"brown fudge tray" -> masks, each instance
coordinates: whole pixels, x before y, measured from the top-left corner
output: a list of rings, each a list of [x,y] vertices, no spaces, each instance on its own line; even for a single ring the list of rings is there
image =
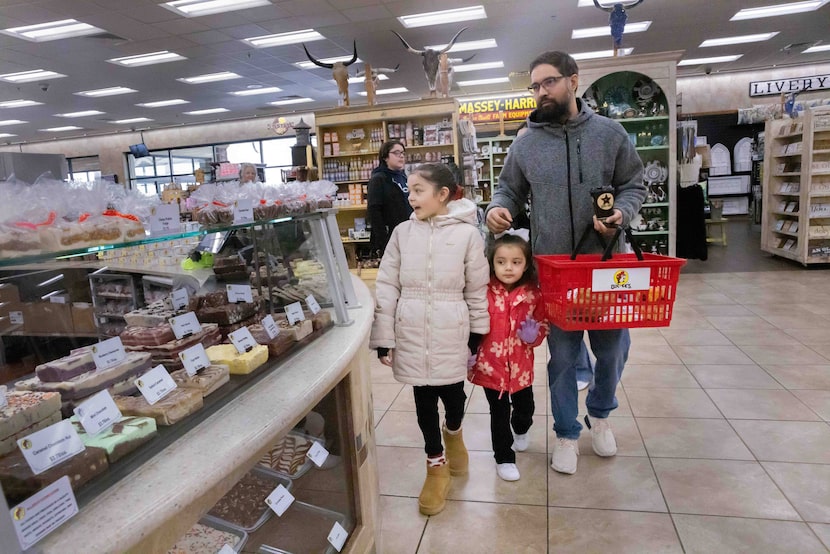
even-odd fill
[[[258,528],[274,513],[264,500],[281,484],[290,491],[292,484],[290,480],[274,474],[256,469],[252,469],[208,512],[209,516],[215,517],[237,527],[249,532]]]
[[[256,552],[259,547],[266,545],[286,552],[331,553],[336,551],[327,540],[335,521],[348,528],[346,515],[296,500],[281,517],[272,519],[254,533],[250,534],[246,548],[251,552]]]
[[[113,398],[117,406],[123,415],[151,417],[156,420],[157,425],[162,426],[172,425],[202,408],[203,404],[202,394],[197,390],[178,388],[173,390],[153,405],[148,404],[143,396],[117,396]]]

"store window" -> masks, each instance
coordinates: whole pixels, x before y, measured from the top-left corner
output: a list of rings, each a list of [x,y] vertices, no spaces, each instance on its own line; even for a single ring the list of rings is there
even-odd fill
[[[67,158],[68,172],[68,180],[78,182],[93,182],[101,178],[100,164],[98,156]]]

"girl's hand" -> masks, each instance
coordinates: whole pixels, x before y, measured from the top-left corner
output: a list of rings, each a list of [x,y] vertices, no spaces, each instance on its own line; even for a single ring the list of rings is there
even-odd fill
[[[467,368],[468,370],[472,370],[475,365],[477,357],[477,355],[476,354],[472,354],[468,357],[467,364]]]
[[[388,355],[380,358],[379,359],[382,364],[389,367],[393,367],[394,349],[390,349]]]
[[[527,318],[521,323],[517,332],[518,338],[524,342],[529,344],[534,342],[538,336],[540,327],[540,324],[528,314]]]

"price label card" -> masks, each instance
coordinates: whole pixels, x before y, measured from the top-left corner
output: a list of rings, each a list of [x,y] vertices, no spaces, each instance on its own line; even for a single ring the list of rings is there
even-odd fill
[[[68,418],[18,440],[17,443],[33,473],[37,475],[83,451],[85,447],[77,432]]]
[[[201,332],[201,326],[194,312],[189,312],[169,319],[169,322],[175,335],[176,339],[181,339],[192,335]]]
[[[225,544],[218,552],[217,554],[236,554],[236,550],[231,546],[227,544]]]
[[[21,549],[26,550],[78,513],[78,507],[68,476],[63,476],[16,506],[10,509],[11,518]],[[11,545],[7,545],[11,550],[15,550]]]
[[[23,325],[24,321],[23,312],[21,311],[10,311],[9,314],[10,323],[13,325]]]
[[[149,220],[151,234],[166,234],[179,232],[181,228],[180,213],[178,203],[172,203],[170,204],[162,204],[153,208]]]
[[[189,297],[187,289],[183,288],[172,290],[171,297],[172,305],[174,310],[179,310],[187,306],[189,301]]]
[[[251,286],[245,285],[235,285],[229,284],[227,287],[228,302],[232,303],[245,302],[249,303],[253,301]]]
[[[126,353],[120,337],[114,337],[109,339],[102,341],[91,347],[93,359],[97,370],[104,370],[115,366],[123,362],[126,358]]]
[[[294,502],[295,498],[281,483],[265,500],[266,504],[275,512],[277,516],[282,516],[288,508]]]
[[[7,386],[5,385],[0,385],[0,408],[3,408],[7,406],[8,402],[6,394],[7,392]]]
[[[151,405],[156,403],[171,391],[178,387],[163,365],[159,364],[137,379],[135,383],[147,402]]]
[[[348,533],[339,522],[335,522],[327,538],[329,543],[339,552],[341,551],[348,537]]]
[[[306,320],[304,315],[302,306],[299,301],[286,306],[285,311],[289,324],[293,325],[300,321]]]
[[[321,310],[321,308],[315,297],[311,294],[306,297],[305,301],[309,309],[314,315],[318,314]]]
[[[234,205],[234,224],[239,224],[252,222],[254,221],[253,212],[253,203],[251,199],[238,199]]]
[[[82,403],[73,410],[88,435],[95,435],[110,427],[122,419],[122,415],[111,396],[106,389],[92,396],[86,401]]]
[[[193,377],[197,372],[210,366],[210,361],[206,353],[204,346],[200,343],[182,351],[179,355],[186,371],[189,376]]]
[[[228,335],[232,343],[240,354],[243,354],[253,349],[257,344],[247,327],[243,327],[233,332]]]
[[[66,304],[66,297],[61,295],[54,295],[49,297],[50,303],[61,304]]]
[[[320,442],[314,441],[312,445],[307,452],[307,456],[317,467],[321,467],[327,458],[329,453],[325,448]]]
[[[275,339],[278,335],[280,331],[278,326],[271,315],[267,315],[261,322],[267,334],[271,340]]]

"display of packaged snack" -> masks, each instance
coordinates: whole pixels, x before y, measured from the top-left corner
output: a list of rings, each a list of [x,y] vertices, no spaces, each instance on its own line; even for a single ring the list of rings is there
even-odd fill
[[[229,369],[227,365],[213,364],[208,367],[199,371],[193,376],[189,376],[185,369],[178,370],[171,373],[171,376],[174,380],[179,388],[191,389],[198,390],[204,398],[229,381]]]
[[[143,396],[114,396],[113,399],[123,415],[150,417],[154,418],[157,425],[162,426],[172,425],[202,408],[203,404],[203,397],[201,392],[192,389],[176,388],[152,405],[147,402]]]
[[[150,440],[157,434],[157,427],[154,418],[126,416],[110,427],[94,435],[87,434],[77,416],[73,415],[70,420],[73,426],[86,447],[102,448],[106,453],[110,465]]]
[[[219,364],[228,366],[231,374],[240,375],[249,374],[267,362],[268,358],[268,348],[265,346],[257,345],[250,351],[240,354],[234,345],[230,344],[221,344],[207,348],[207,354],[211,362],[215,364]]]

